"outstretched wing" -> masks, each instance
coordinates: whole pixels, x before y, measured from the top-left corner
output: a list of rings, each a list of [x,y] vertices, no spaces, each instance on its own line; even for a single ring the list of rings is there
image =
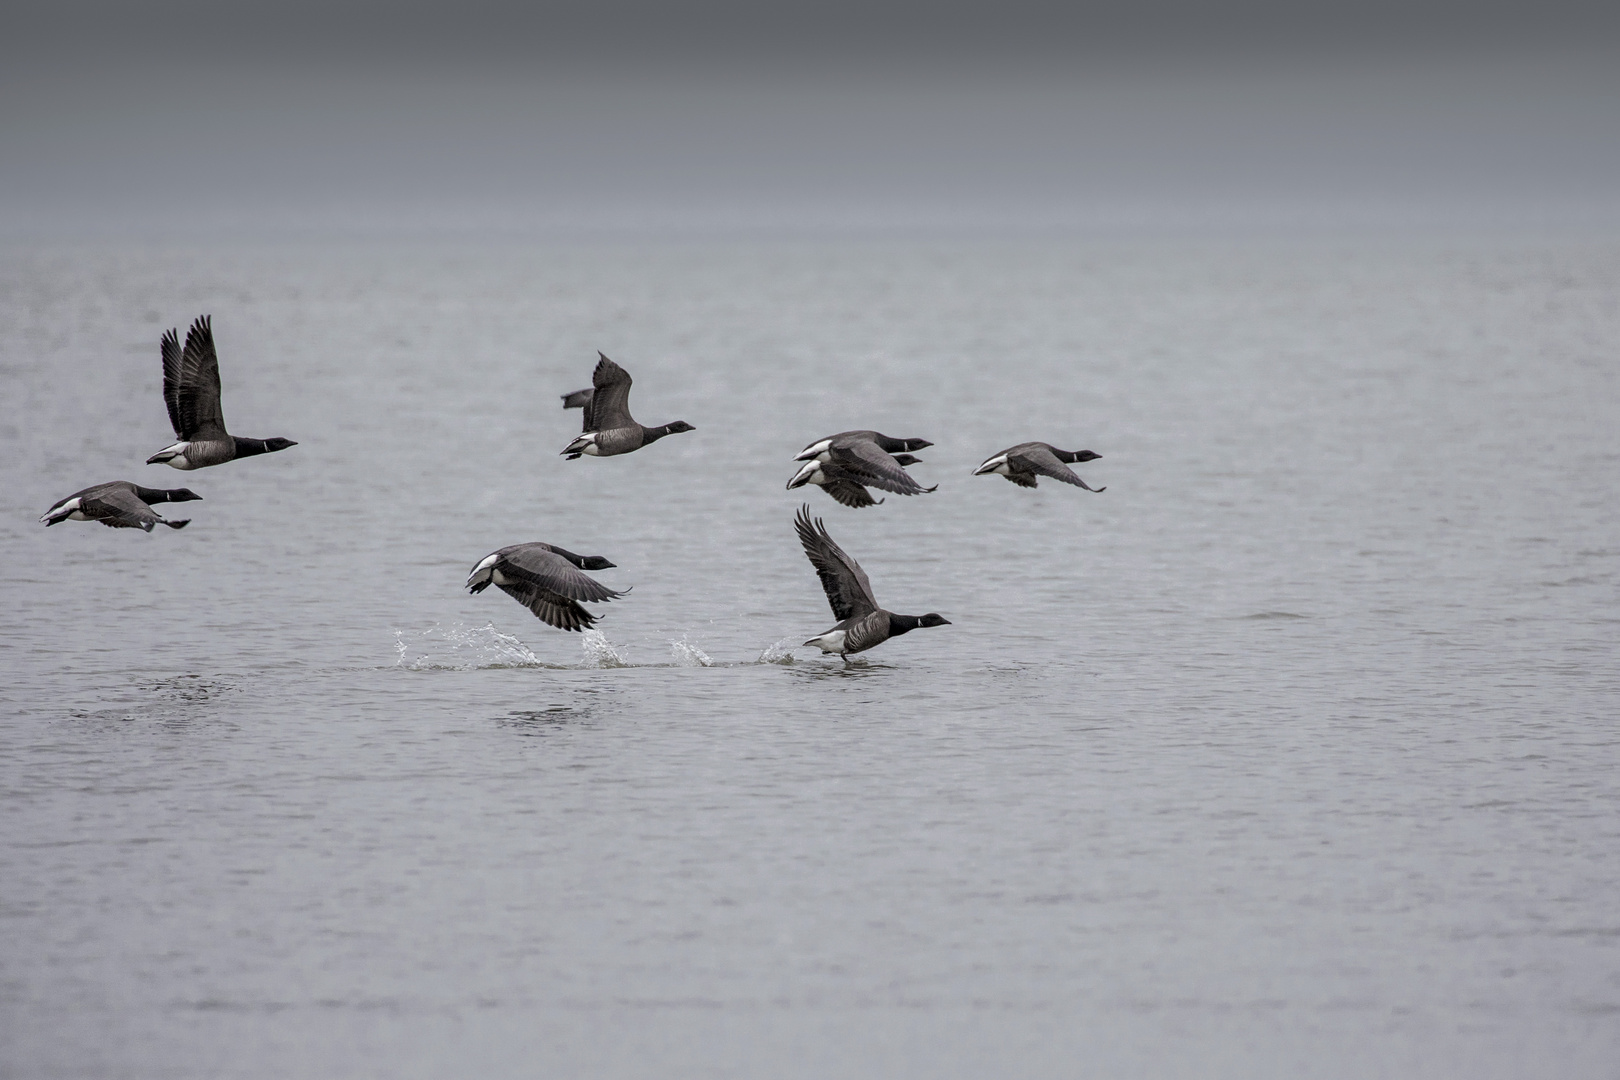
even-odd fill
[[[575,391],[562,396],[564,409],[575,408],[581,408],[583,412],[583,426],[582,431],[586,433],[596,430],[593,426],[594,411],[592,405],[595,392],[594,387]]]
[[[179,392],[181,381],[182,350],[176,329],[171,328],[163,334],[161,344],[163,375],[163,394],[171,425],[177,437],[182,439],[186,437],[180,409]]]
[[[592,628],[596,618],[576,601],[523,582],[513,583],[499,584],[500,589],[526,607],[537,617],[548,624],[563,630],[574,631]]]
[[[150,532],[161,519],[131,491],[121,486],[109,486],[100,492],[81,501],[81,509],[86,517],[101,521],[109,527],[122,528],[140,528]]]
[[[572,600],[591,602],[606,602],[624,595],[605,586],[541,544],[524,544],[508,550],[497,566],[503,575],[539,590]]]
[[[599,362],[593,373],[594,394],[588,410],[588,430],[607,430],[630,426],[635,423],[628,409],[628,397],[633,382],[629,373],[599,352]]]
[[[918,484],[891,455],[885,452],[873,442],[862,440],[843,445],[834,445],[829,451],[832,464],[851,474],[854,479],[863,484],[901,495],[913,495],[932,491]]]
[[[1015,462],[1022,465],[1024,469],[1078,486],[1089,491],[1103,490],[1091,488],[1063,462],[1056,457],[1049,448],[1042,444],[1037,444],[1008,455],[1009,465]],[[1026,486],[1035,486],[1033,482]]]
[[[811,519],[808,505],[804,505],[795,519],[795,526],[807,557],[816,571],[835,617],[844,620],[865,615],[878,609],[869,580],[859,564],[839,547],[828,534],[821,519]]]
[[[165,396],[176,433],[181,439],[208,438],[227,439],[221,408],[221,386],[209,315],[196,319],[187,334],[185,345],[171,371],[167,341],[165,347]]]
[[[881,500],[874,500],[866,488],[852,480],[844,479],[836,479],[822,485],[823,490],[841,504],[853,508],[863,508],[874,505]]]

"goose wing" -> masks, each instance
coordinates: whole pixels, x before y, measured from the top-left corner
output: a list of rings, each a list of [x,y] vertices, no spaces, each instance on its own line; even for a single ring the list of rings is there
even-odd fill
[[[587,433],[595,430],[592,423],[594,411],[592,407],[595,389],[591,387],[562,395],[564,409],[575,408],[581,408],[583,412],[583,426],[582,431]]]
[[[544,544],[524,544],[508,550],[497,566],[504,576],[524,585],[571,600],[591,602],[606,602],[623,595],[589,576]]]
[[[574,600],[524,582],[508,582],[497,586],[504,592],[529,609],[535,616],[548,624],[563,630],[575,631],[593,628],[596,617]]]
[[[161,342],[164,399],[173,430],[178,438],[186,439],[180,406],[180,395],[182,352],[176,328],[171,328],[163,334]]]
[[[1057,458],[1050,447],[1042,443],[1026,444],[1008,453],[1009,464],[1016,462],[1026,470],[1041,474],[1094,492],[1100,490],[1091,488],[1063,462]],[[1036,486],[1032,482],[1027,486]]]
[[[188,332],[184,348],[177,350],[173,331],[164,338],[164,394],[176,435],[182,439],[208,438],[221,439],[228,438],[221,411],[221,387],[210,316],[203,316],[195,320]]]
[[[109,484],[89,496],[82,498],[80,506],[86,516],[101,521],[109,527],[122,528],[140,528],[151,533],[154,526],[162,520],[130,488],[120,484]]]
[[[861,484],[902,495],[913,495],[933,491],[919,485],[890,454],[886,453],[873,442],[860,440],[832,446],[829,451],[832,463],[848,473]]]
[[[826,531],[821,519],[811,519],[808,505],[804,505],[795,519],[795,526],[805,553],[818,575],[835,617],[842,620],[863,616],[878,609],[867,575],[857,562],[841,549]]]
[[[877,504],[880,500],[874,500],[865,487],[853,480],[847,479],[834,479],[821,486],[824,491],[842,505],[853,508],[863,508]]]
[[[587,430],[607,430],[631,426],[635,423],[628,409],[628,397],[633,382],[629,373],[599,352],[599,362],[593,373],[593,393],[591,402],[587,407]]]

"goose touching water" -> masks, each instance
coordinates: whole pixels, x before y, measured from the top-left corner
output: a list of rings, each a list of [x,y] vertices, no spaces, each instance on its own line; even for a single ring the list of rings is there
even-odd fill
[[[113,528],[139,528],[150,533],[158,523],[174,529],[184,528],[191,519],[168,521],[152,511],[150,505],[156,503],[201,500],[201,496],[187,489],[150,489],[125,481],[115,481],[86,488],[57,502],[39,520],[48,527],[65,520],[96,521]]]
[[[582,408],[584,412],[583,433],[560,452],[572,461],[582,456],[613,456],[632,452],[667,435],[696,430],[685,421],[677,421],[657,427],[646,427],[633,420],[628,408],[628,398],[632,383],[630,374],[599,351],[599,363],[593,371],[593,387],[563,395],[564,408]]]
[[[973,475],[995,473],[1022,487],[1035,488],[1042,475],[1095,492],[1101,492],[1107,488],[1092,488],[1068,467],[1066,463],[1078,463],[1099,459],[1101,455],[1085,450],[1071,452],[1060,450],[1043,442],[1026,442],[1007,449],[985,460],[974,471]]]
[[[581,607],[581,602],[607,602],[623,596],[623,592],[611,590],[581,571],[607,569],[616,566],[602,556],[581,556],[542,541],[504,547],[487,556],[473,567],[465,586],[475,595],[493,583],[547,624],[568,631],[591,629],[597,617]]]
[[[816,646],[826,653],[838,653],[845,659],[919,627],[950,625],[949,621],[934,612],[919,616],[898,615],[877,606],[867,574],[828,534],[821,519],[811,520],[809,505],[804,505],[794,520],[805,553],[818,575],[834,615],[841,620],[832,628],[802,644]]]
[[[220,464],[238,458],[282,450],[298,444],[282,437],[263,440],[230,436],[225,427],[221,406],[221,385],[210,317],[202,316],[193,322],[182,350],[176,330],[171,329],[162,337],[163,393],[177,441],[147,459],[147,464],[163,463],[180,470],[191,470]]]

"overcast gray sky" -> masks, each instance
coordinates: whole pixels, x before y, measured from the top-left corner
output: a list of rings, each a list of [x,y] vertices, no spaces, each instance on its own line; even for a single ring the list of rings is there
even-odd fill
[[[734,228],[1172,227],[1239,224],[1620,222],[1620,4],[1407,2],[1312,5],[1263,1],[1217,5],[1172,0],[1105,7],[1050,3],[825,3],[792,7],[712,0],[692,6],[626,1],[566,7],[510,3],[111,3],[82,0],[7,11],[0,39],[0,232],[41,236],[113,233]]]

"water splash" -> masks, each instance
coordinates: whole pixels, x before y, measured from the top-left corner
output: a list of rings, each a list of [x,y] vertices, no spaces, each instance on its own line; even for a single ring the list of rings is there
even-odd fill
[[[486,668],[528,667],[550,667],[516,637],[497,630],[492,624],[469,628],[459,622],[446,627],[436,623],[430,628],[415,632],[395,630],[397,657],[395,666],[411,670],[468,670]]]
[[[714,665],[712,659],[699,648],[688,642],[684,637],[679,640],[674,640],[670,642],[674,664],[679,667],[709,667]]]
[[[584,630],[583,635],[584,666],[600,668],[621,668],[630,666],[628,659],[609,642],[602,631],[594,630]]]
[[[795,662],[793,647],[790,643],[795,639],[789,638],[783,638],[769,646],[760,654],[757,663],[763,663],[789,665]]]

